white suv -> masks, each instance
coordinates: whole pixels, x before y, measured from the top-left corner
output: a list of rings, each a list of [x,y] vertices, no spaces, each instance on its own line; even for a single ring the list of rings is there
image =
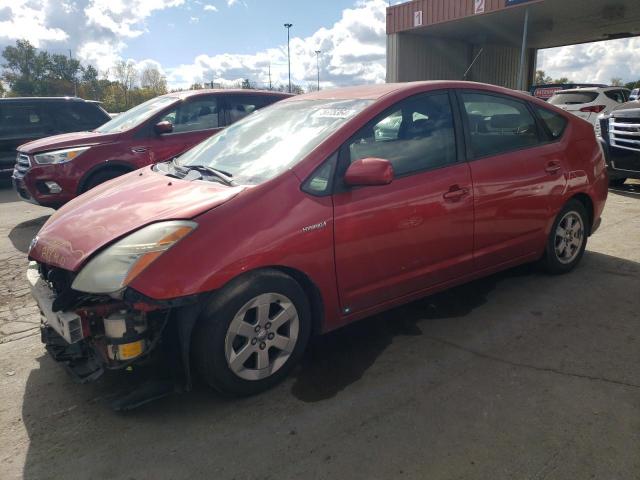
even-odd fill
[[[574,114],[590,122],[595,126],[598,124],[597,119],[600,114],[607,114],[614,108],[620,104],[625,103],[629,100],[629,90],[621,87],[606,87],[604,88],[583,88],[564,90],[556,92],[549,100],[550,103]]]

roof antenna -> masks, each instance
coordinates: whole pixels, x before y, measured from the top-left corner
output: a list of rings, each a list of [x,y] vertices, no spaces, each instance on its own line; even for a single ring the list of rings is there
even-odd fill
[[[482,47],[467,69],[464,74],[462,80],[466,80],[466,78],[468,74],[480,56],[483,52],[483,48]]]

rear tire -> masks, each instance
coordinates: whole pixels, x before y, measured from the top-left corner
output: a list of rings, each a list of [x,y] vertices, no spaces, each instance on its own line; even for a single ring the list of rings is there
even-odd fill
[[[615,178],[609,180],[609,186],[614,187],[622,187],[625,183],[627,179],[628,178]]]
[[[97,172],[91,175],[85,183],[80,193],[84,193],[89,190],[107,181],[118,177],[128,172],[127,170],[109,169],[105,169]]]
[[[589,229],[589,217],[583,204],[573,198],[567,202],[556,218],[553,225],[548,238],[543,263],[546,271],[551,274],[562,274],[571,271],[580,261],[584,253],[586,246]]]
[[[245,396],[259,393],[272,387],[285,378],[302,356],[310,335],[311,319],[309,303],[303,290],[294,279],[276,270],[263,270],[246,275],[234,281],[212,296],[203,310],[193,337],[194,360],[197,370],[208,385],[224,394],[235,396]]]

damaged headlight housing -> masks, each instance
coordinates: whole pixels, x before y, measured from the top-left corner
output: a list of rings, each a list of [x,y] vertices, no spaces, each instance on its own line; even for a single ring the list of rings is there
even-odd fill
[[[34,155],[35,162],[39,164],[57,164],[69,162],[89,149],[91,147],[76,147],[66,149],[53,151]]]
[[[89,262],[77,275],[72,285],[74,290],[90,293],[110,294],[118,292],[126,286],[154,261],[197,227],[197,223],[190,221],[166,221],[149,225],[127,236],[108,247]]]

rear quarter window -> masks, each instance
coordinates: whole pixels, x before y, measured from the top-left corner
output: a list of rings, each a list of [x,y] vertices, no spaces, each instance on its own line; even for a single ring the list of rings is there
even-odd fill
[[[536,105],[534,107],[543,124],[545,125],[548,134],[552,140],[559,139],[563,134],[566,128],[568,121],[561,115]]]

